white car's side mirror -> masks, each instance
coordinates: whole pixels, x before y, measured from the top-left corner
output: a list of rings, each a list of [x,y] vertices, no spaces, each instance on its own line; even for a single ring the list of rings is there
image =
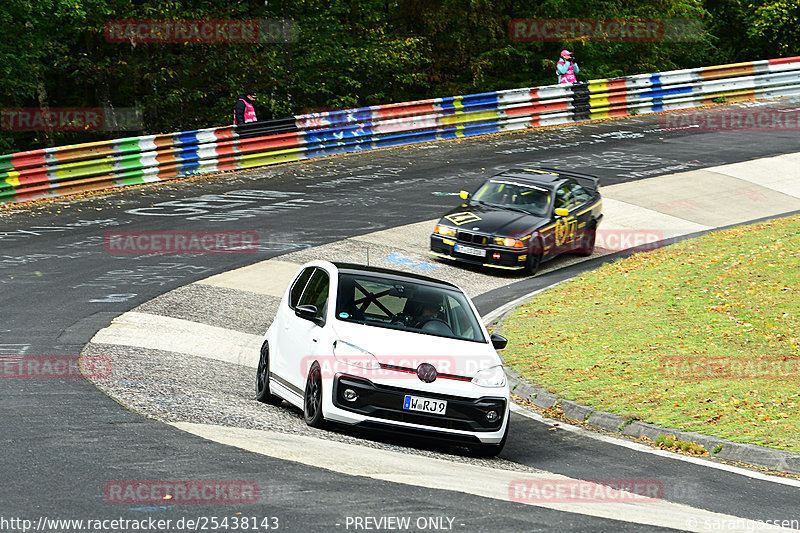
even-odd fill
[[[500,350],[505,348],[508,342],[506,338],[493,332],[490,336],[490,340],[495,350]]]

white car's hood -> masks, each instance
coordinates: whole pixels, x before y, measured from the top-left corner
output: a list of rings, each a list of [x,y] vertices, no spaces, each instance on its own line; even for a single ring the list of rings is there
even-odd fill
[[[383,364],[414,369],[423,362],[432,363],[438,372],[468,377],[472,377],[480,370],[502,364],[491,344],[454,339],[418,333],[337,321],[333,328],[338,340],[347,342],[371,353]]]

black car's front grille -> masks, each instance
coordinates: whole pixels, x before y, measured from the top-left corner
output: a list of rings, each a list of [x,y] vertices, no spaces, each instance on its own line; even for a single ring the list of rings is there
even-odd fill
[[[489,243],[489,238],[486,236],[471,232],[465,231],[458,231],[456,237],[459,242],[470,243],[474,244],[485,245]]]

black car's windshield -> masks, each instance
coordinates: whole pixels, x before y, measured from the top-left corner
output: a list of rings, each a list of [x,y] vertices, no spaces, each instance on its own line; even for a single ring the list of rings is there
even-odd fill
[[[551,193],[547,189],[512,181],[495,179],[486,182],[472,195],[470,199],[485,205],[508,208],[528,213],[540,217],[546,216],[550,206]]]
[[[412,280],[383,278],[376,274],[340,273],[336,311],[336,319],[374,326],[471,341],[486,342],[476,317],[465,297],[460,291],[418,283]]]

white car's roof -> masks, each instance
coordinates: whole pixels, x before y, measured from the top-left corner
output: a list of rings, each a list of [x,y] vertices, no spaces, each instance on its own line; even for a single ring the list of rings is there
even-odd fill
[[[372,275],[378,275],[381,277],[410,280],[438,286],[442,288],[461,290],[455,285],[445,281],[422,275],[404,272],[396,270],[350,263],[334,262],[333,264],[339,272]]]

